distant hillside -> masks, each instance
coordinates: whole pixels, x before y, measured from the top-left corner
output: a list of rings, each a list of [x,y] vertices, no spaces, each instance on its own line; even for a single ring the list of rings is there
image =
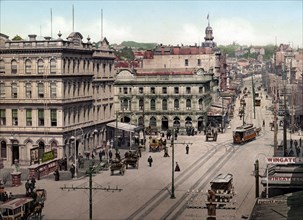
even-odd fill
[[[123,41],[121,44],[121,46],[129,47],[133,48],[146,50],[150,50],[155,48],[157,44],[155,43],[140,43],[132,41]]]

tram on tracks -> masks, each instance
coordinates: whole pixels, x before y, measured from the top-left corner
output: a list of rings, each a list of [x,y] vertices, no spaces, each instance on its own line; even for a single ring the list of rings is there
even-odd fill
[[[236,128],[235,132],[234,130],[233,133],[233,143],[236,144],[243,144],[247,142],[255,139],[257,135],[258,131],[257,131],[256,127],[253,126],[253,124],[247,124]]]

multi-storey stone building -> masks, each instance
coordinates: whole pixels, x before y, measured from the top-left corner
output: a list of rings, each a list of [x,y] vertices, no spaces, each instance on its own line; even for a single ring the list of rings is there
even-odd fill
[[[116,78],[115,85],[115,108],[117,112],[118,121],[130,122],[132,124],[141,125],[159,130],[164,130],[178,127],[183,133],[188,125],[201,130],[207,125],[208,115],[208,110],[214,98],[222,91],[226,88],[226,65],[225,60],[213,41],[212,28],[208,25],[205,31],[205,42],[200,46],[168,46],[158,45],[154,50],[145,52],[140,68],[125,69],[121,69]]]
[[[66,155],[72,159],[75,154],[91,151],[94,147],[101,146],[106,140],[106,123],[113,121],[115,117],[113,104],[114,62],[115,57],[113,51],[109,49],[109,45],[106,39],[100,42],[98,49],[91,43],[88,36],[86,44],[81,34],[73,31],[66,40],[62,40],[60,32],[58,40],[47,37],[42,40],[37,40],[36,35],[29,35],[29,40],[14,41],[9,39],[6,35],[1,34],[0,59],[0,94],[1,98],[0,113],[0,138],[1,158],[7,166],[13,164],[17,161],[21,164],[27,165],[41,162],[44,153],[53,150],[57,158],[61,158]]]

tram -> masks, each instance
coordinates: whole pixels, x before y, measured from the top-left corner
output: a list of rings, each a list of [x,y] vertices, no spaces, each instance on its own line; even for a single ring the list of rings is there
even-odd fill
[[[256,127],[253,126],[253,124],[248,124],[246,125],[242,125],[244,126],[237,127],[235,131],[233,131],[233,143],[236,144],[243,144],[247,142],[255,139],[257,135]]]

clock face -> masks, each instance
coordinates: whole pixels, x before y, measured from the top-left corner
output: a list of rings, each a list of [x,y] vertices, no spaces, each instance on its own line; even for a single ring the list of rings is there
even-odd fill
[[[203,69],[199,69],[198,71],[197,69],[197,75],[203,75],[204,74],[204,70]]]

